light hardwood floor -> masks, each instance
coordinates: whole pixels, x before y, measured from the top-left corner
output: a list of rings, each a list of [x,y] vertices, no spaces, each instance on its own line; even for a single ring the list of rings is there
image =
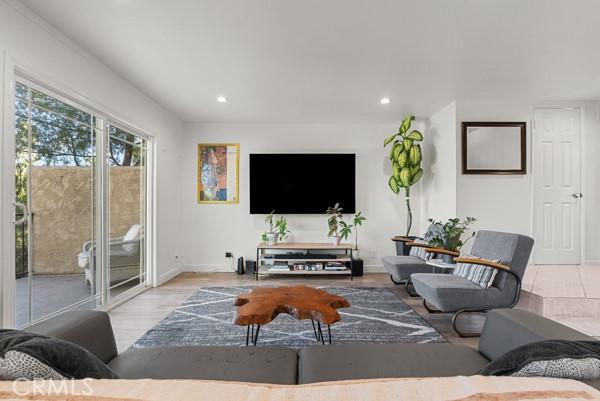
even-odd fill
[[[131,300],[115,308],[109,312],[114,329],[119,351],[123,351],[129,347],[148,330],[173,311],[176,307],[200,288],[204,287],[227,286],[272,286],[302,284],[317,286],[363,287],[389,287],[406,303],[422,316],[448,340],[453,343],[476,347],[478,339],[474,338],[463,339],[453,333],[450,323],[450,315],[444,314],[430,314],[423,308],[421,298],[412,298],[406,292],[403,286],[395,286],[389,279],[389,275],[382,273],[368,273],[351,281],[346,277],[305,277],[280,278],[272,276],[256,281],[249,275],[240,276],[234,273],[183,273],[159,287],[150,289]],[[472,316],[463,322],[465,329],[470,330],[481,325],[482,319],[478,316]]]

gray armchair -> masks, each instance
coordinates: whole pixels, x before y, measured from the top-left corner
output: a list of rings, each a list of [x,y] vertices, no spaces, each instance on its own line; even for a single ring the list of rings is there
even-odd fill
[[[411,280],[417,293],[422,297],[424,305],[430,313],[453,313],[452,322],[452,327],[461,337],[478,336],[478,333],[466,333],[459,330],[457,326],[457,317],[464,313],[482,313],[488,310],[514,307],[519,299],[521,283],[532,249],[534,242],[532,238],[518,234],[482,230],[477,233],[470,254],[475,257],[485,259],[456,258],[459,263],[486,265],[499,271],[489,288],[485,288],[467,279],[454,274],[411,274]]]
[[[437,227],[432,224],[429,227],[423,237],[394,237],[393,239],[396,243],[400,242],[404,245],[398,249],[407,249],[407,254],[403,255],[387,256],[382,258],[383,268],[389,272],[391,281],[395,284],[400,284],[404,283],[410,295],[411,292],[409,288],[411,274],[416,273],[423,273],[432,272],[432,267],[428,265],[426,258],[422,257],[425,252],[418,252],[416,248],[432,248],[428,245],[415,243],[414,241],[420,239],[427,241],[431,239],[437,232]]]

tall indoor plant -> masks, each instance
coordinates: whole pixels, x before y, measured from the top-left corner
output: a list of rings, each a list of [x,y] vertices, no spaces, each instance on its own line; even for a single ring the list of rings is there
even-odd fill
[[[389,179],[388,184],[394,194],[398,194],[401,188],[404,188],[407,211],[407,221],[406,236],[409,236],[412,225],[412,212],[410,202],[410,188],[422,178],[423,170],[421,165],[422,159],[422,153],[420,143],[423,139],[422,133],[417,130],[410,129],[415,117],[411,115],[405,118],[402,122],[398,132],[385,139],[384,143],[384,147],[390,146],[389,158],[392,165],[393,172]]]

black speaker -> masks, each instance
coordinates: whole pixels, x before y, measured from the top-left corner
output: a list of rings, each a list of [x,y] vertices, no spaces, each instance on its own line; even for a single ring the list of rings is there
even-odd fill
[[[237,274],[244,274],[244,261],[243,257],[239,257],[237,261]]]
[[[359,276],[363,276],[363,260],[361,259],[354,259],[352,263],[352,276],[356,277]]]
[[[255,274],[256,262],[251,260],[247,260],[246,263],[246,273],[251,274]]]

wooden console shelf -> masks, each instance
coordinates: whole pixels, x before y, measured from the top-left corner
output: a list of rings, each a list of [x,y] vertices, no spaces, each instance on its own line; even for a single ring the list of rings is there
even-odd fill
[[[347,243],[336,245],[329,243],[291,243],[279,243],[274,245],[270,245],[266,243],[259,243],[257,247],[256,268],[255,272],[256,280],[262,275],[349,275],[352,281],[353,253],[354,245]],[[268,270],[272,267],[266,264],[267,261],[273,261],[284,262],[288,264],[288,269],[290,263],[299,264],[320,264],[325,265],[332,262],[346,263],[350,263],[350,267],[343,270],[325,270],[325,266],[320,270],[285,270]],[[331,258],[331,254],[318,258],[319,253],[311,253],[311,251],[344,251],[335,258]],[[300,251],[312,257],[303,258],[296,254]],[[295,255],[290,255],[281,251],[292,251]],[[270,253],[267,251],[280,251]]]

